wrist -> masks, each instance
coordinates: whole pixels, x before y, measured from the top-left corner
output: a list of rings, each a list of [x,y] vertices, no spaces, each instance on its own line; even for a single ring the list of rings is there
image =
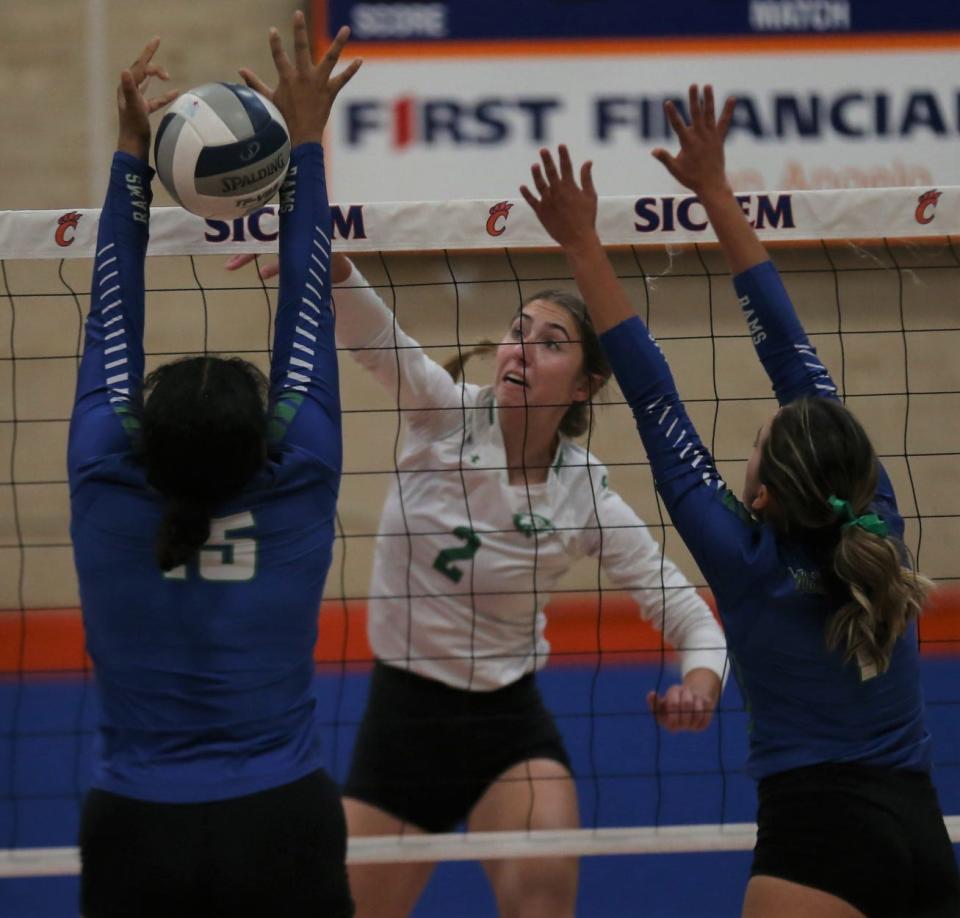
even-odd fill
[[[298,132],[295,134],[291,132],[290,137],[291,149],[306,143],[315,143],[323,145],[323,129],[319,130]]]
[[[562,245],[565,254],[572,261],[576,262],[593,258],[599,253],[605,254],[596,229],[592,229],[574,237]]]
[[[725,178],[712,182],[706,183],[698,189],[694,189],[695,193],[704,207],[713,206],[717,204],[724,203],[735,197],[731,186]]]
[[[718,702],[721,689],[721,681],[719,676],[712,670],[702,667],[698,667],[686,673],[683,679],[684,686],[709,701],[712,706]]]
[[[126,137],[122,135],[118,139],[117,146],[117,150],[128,154],[145,162],[149,162],[149,149],[150,143],[149,138],[135,137]]]

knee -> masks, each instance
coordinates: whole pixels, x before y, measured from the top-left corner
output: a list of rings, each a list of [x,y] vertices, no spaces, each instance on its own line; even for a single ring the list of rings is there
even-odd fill
[[[500,913],[503,918],[573,918],[577,891],[578,863],[575,858],[557,858],[546,860],[530,860],[501,865],[505,868],[494,881],[494,888]]]

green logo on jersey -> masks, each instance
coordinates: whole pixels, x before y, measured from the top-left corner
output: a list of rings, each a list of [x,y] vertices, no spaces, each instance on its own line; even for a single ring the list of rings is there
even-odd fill
[[[736,515],[742,521],[751,524],[756,525],[757,521],[748,510],[730,489],[726,489],[720,494],[720,499],[725,508]]]
[[[513,516],[514,527],[528,537],[532,537],[534,532],[550,532],[555,531],[555,527],[550,520],[538,514],[532,513],[518,513]]]

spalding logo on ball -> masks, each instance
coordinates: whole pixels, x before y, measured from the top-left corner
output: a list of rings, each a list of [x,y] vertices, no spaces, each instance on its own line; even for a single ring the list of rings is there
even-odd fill
[[[166,190],[185,209],[207,219],[227,220],[247,214],[266,203],[277,192],[289,165],[290,143],[285,121],[273,103],[244,85],[211,82],[182,94],[172,105],[162,120],[156,133],[154,156],[157,173]]]

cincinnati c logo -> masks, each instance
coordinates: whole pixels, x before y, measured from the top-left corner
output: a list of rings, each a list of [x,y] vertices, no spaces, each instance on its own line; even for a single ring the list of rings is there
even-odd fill
[[[58,218],[58,226],[55,232],[55,240],[58,245],[62,247],[70,246],[74,240],[77,227],[82,215],[76,211],[72,211],[64,214]]]
[[[500,201],[489,209],[489,216],[486,222],[486,232],[492,236],[499,236],[505,232],[505,225],[498,225],[498,221],[502,218],[505,223],[513,204],[507,201]]]
[[[924,193],[918,197],[918,203],[915,212],[915,218],[918,223],[923,225],[928,224],[933,221],[935,214],[931,212],[936,206],[943,192],[936,190],[931,190]]]

